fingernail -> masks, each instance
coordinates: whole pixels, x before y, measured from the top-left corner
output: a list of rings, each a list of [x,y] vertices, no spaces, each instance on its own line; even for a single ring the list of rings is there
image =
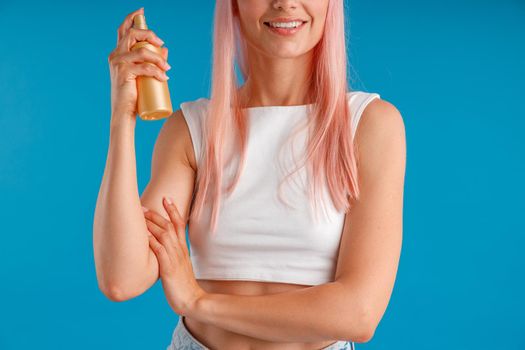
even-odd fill
[[[149,209],[143,206],[142,205],[143,212],[147,212]]]
[[[171,198],[166,196],[165,198],[168,204],[171,204],[169,205],[173,204],[173,200],[172,202]]]
[[[157,38],[160,43],[160,44],[164,44],[164,41],[162,39],[158,38]]]

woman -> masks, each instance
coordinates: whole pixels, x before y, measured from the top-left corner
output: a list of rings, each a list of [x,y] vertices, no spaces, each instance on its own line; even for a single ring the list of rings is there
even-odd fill
[[[142,294],[160,278],[170,307],[180,316],[168,349],[354,349],[355,343],[369,341],[385,311],[394,285],[401,248],[405,145],[404,124],[398,109],[375,93],[347,92],[343,0],[228,0],[216,2],[212,98],[185,102],[163,125],[154,149],[151,179],[139,199],[133,141],[135,123],[136,75],[149,75],[165,80],[167,49],[160,55],[150,52],[128,52],[136,41],[146,40],[161,47],[162,41],[150,30],[130,29],[133,16],[143,12],[143,8],[129,14],[119,29],[117,47],[109,56],[112,81],[111,133],[108,159],[95,211],[94,242],[97,276],[101,290],[112,300],[126,300]],[[234,58],[239,64],[246,83],[237,89],[233,68]],[[189,223],[191,257],[186,243],[185,227]],[[294,173],[300,177],[302,183],[284,181]],[[319,218],[317,200],[323,203],[324,215]],[[303,154],[302,168],[294,156]],[[300,137],[298,146],[288,143]]]

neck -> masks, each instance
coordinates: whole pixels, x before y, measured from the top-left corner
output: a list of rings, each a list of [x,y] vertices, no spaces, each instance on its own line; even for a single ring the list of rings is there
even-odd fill
[[[287,106],[309,104],[308,94],[310,86],[310,74],[312,66],[312,58],[311,52],[297,57],[289,58],[278,58],[261,55],[252,55],[253,59],[248,59],[251,73],[244,84],[239,90],[241,105],[245,107],[272,106]]]

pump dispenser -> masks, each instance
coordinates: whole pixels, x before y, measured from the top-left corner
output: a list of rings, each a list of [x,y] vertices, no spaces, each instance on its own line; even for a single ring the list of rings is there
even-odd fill
[[[137,76],[137,107],[140,118],[144,120],[159,120],[170,116],[173,112],[167,81],[161,81],[152,76]],[[155,46],[147,41],[140,41],[132,46],[130,50],[135,50],[144,47],[157,53],[162,56],[162,51],[160,47]],[[148,29],[144,15],[139,14],[133,17],[133,27],[139,29]],[[147,62],[145,63],[155,65],[155,63]]]

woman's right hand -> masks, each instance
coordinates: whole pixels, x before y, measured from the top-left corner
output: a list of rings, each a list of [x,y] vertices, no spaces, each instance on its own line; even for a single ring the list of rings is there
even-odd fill
[[[125,19],[118,30],[117,46],[109,55],[108,60],[110,69],[111,87],[111,122],[119,122],[122,118],[135,120],[137,112],[137,87],[136,80],[137,76],[151,76],[161,81],[166,81],[168,78],[165,73],[169,68],[167,61],[168,48],[160,46],[164,43],[153,31],[133,28],[133,17],[138,14],[143,14],[143,7],[127,15]],[[162,55],[143,47],[136,50],[130,51],[131,47],[138,41],[147,41],[151,44],[161,48]]]

